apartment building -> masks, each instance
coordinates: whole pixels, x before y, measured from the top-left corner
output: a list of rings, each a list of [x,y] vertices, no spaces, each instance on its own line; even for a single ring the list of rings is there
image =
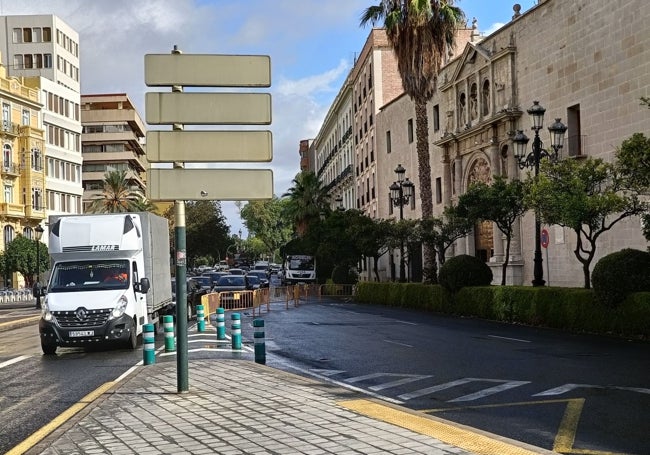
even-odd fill
[[[22,83],[22,79],[8,76],[5,66],[0,65],[0,103],[2,107],[2,123],[0,129],[0,141],[2,148],[2,165],[0,169],[0,179],[3,191],[3,197],[0,203],[0,223],[2,227],[2,239],[1,244],[4,251],[9,243],[19,234],[31,239],[35,238],[34,228],[46,218],[44,199],[45,177],[43,167],[45,140],[45,131],[39,127],[42,106],[39,100],[39,91]],[[3,287],[17,287],[23,285],[22,277],[15,273],[13,277],[5,275],[3,279]]]
[[[356,208],[356,188],[354,176],[354,143],[352,135],[353,131],[352,87],[348,78],[327,113],[322,127],[311,145],[315,159],[316,174],[331,198],[332,209],[339,209]]]
[[[22,16],[5,16],[0,18],[0,48],[2,52],[2,63],[7,65],[9,75],[23,77],[25,84],[39,92],[42,114],[39,124],[45,132],[46,137],[44,166],[46,171],[45,184],[45,203],[47,215],[81,213],[83,191],[81,173],[82,158],[81,148],[79,34],[56,15],[27,15]],[[47,233],[42,238],[47,242]]]
[[[126,177],[131,188],[144,196],[147,164],[144,145],[146,133],[145,124],[126,93],[110,94],[81,95],[82,146],[83,166],[82,172],[84,193],[83,198],[84,210],[88,208],[94,199],[102,195],[104,178],[107,172],[116,171],[126,171]]]

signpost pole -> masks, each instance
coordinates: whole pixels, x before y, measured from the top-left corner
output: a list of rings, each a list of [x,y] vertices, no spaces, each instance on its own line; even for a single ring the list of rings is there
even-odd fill
[[[187,289],[186,236],[185,203],[183,200],[175,200],[175,233],[176,255],[176,288],[181,291],[177,297],[176,311],[177,319],[177,392],[189,392],[188,332],[187,315]],[[173,131],[182,131],[184,128],[182,124],[178,123],[173,125]],[[179,85],[174,85],[171,92],[182,92],[183,88]],[[174,168],[184,168],[184,163],[180,162],[174,162]],[[182,54],[175,44],[172,54]]]

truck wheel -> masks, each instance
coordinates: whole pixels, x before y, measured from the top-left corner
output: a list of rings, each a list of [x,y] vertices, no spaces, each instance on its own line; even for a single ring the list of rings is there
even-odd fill
[[[133,350],[137,348],[138,341],[137,332],[137,327],[135,321],[134,321],[133,325],[131,328],[129,339],[127,341],[127,348]]]
[[[43,342],[41,342],[41,344],[42,350],[45,355],[55,355],[56,353],[57,345],[55,344],[51,344]]]

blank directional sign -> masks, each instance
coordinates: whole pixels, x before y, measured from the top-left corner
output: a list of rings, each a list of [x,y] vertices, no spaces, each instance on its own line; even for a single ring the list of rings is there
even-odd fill
[[[177,161],[202,163],[209,162],[268,162],[272,160],[272,135],[270,131],[151,131],[146,133],[147,153],[147,160],[152,163]]]
[[[225,87],[270,87],[271,83],[270,57],[261,55],[243,55],[169,54],[146,54],[145,59],[145,82],[147,86],[191,86],[210,87],[214,86]]]
[[[269,125],[271,121],[271,95],[267,93],[217,93],[213,92],[201,93],[193,92],[189,93],[179,92],[164,93],[160,92],[148,92],[145,99],[146,115],[146,122],[150,124],[167,125],[180,124],[207,125],[223,125],[227,124],[238,125]]]
[[[149,168],[147,175],[147,198],[154,201],[193,200],[246,200],[269,199],[273,198],[273,174],[271,169],[167,169]]]

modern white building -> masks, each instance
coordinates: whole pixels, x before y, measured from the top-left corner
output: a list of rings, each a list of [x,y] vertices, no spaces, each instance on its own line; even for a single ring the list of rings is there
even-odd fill
[[[82,167],[80,101],[80,58],[78,33],[57,16],[51,15],[0,16],[0,50],[3,64],[7,67],[9,76],[24,77],[24,84],[39,91],[42,108],[42,116],[40,126],[45,132],[45,205],[47,214],[82,213],[83,188],[81,171]]]

